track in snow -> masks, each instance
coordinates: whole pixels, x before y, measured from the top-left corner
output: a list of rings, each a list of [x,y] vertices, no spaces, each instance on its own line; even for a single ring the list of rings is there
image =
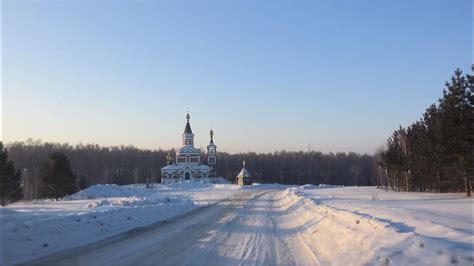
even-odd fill
[[[317,258],[307,245],[304,240],[309,238],[309,233],[303,225],[299,224],[296,216],[288,212],[281,200],[284,190],[250,190],[239,194],[231,199],[186,215],[173,222],[134,232],[123,234],[113,238],[82,247],[48,256],[30,263],[52,265],[187,265],[312,265],[318,264]]]

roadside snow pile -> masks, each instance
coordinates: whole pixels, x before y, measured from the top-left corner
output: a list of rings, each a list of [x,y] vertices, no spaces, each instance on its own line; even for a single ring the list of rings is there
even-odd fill
[[[463,265],[472,265],[474,261],[473,249],[474,237],[472,215],[473,200],[464,198],[458,194],[445,195],[435,194],[385,192],[371,188],[339,188],[308,191],[301,187],[287,189],[287,194],[282,204],[287,204],[289,211],[295,214],[301,225],[314,235],[314,239],[307,239],[306,242],[322,264],[347,265],[448,265],[452,264]],[[373,200],[373,194],[377,194],[378,200]]]
[[[166,185],[165,187],[182,190],[199,189],[212,187],[215,185],[213,184],[201,182],[191,182],[187,181],[185,182],[180,182]]]
[[[164,193],[170,193],[179,192],[180,196],[184,192],[217,189],[224,189],[231,190],[240,189],[238,185],[222,183],[214,184],[199,182],[187,182],[182,182],[165,185],[158,184],[154,184],[147,188],[145,184],[137,184],[120,186],[113,184],[100,184],[91,186],[75,194],[65,197],[64,200],[82,200],[91,199],[123,197],[145,198],[150,196],[154,198],[158,197],[157,193],[163,194]]]
[[[315,184],[306,184],[302,186],[299,187],[302,189],[312,189],[329,188],[335,188],[339,186],[337,186],[325,184],[313,185]]]
[[[100,184],[98,185],[94,185],[87,188],[70,196],[65,197],[64,200],[73,200],[92,199],[108,197],[120,197],[141,196],[146,196],[150,195],[150,191],[145,190],[141,188],[130,187],[124,186],[120,186],[113,184],[106,184],[104,185]]]
[[[239,191],[235,185],[217,184],[182,183],[169,186],[154,184],[153,188],[146,188],[144,184],[123,186],[113,185],[95,185],[59,201],[49,200],[40,200],[33,202],[19,202],[0,209],[0,219],[2,226],[0,232],[0,265],[8,265],[25,261],[54,252],[94,242],[139,227],[150,225],[176,216],[229,197]]]
[[[302,186],[299,188],[306,189],[314,189],[318,188],[316,185],[312,184],[307,184]]]
[[[338,187],[338,186],[326,184],[320,184],[319,183],[318,188],[334,188]]]
[[[228,180],[222,177],[218,177],[216,181],[217,184],[230,184],[232,183]]]
[[[154,185],[154,187],[158,187],[158,190],[188,190],[207,189],[218,188],[235,189],[239,189],[240,187],[234,184],[230,184],[229,182],[218,182],[214,184],[213,183],[197,182],[186,181],[182,182],[179,182],[165,185],[157,184],[159,185]]]

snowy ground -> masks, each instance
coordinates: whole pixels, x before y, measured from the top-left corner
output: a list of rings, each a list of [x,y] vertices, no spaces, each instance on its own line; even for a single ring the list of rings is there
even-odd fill
[[[339,265],[361,264],[418,265],[474,265],[474,221],[473,217],[474,200],[467,198],[462,194],[452,194],[389,192],[371,187],[319,188],[312,186],[301,187],[288,189],[291,193],[300,197],[301,207],[307,211],[301,213],[309,230],[313,230],[319,242],[325,244],[318,248],[320,256]],[[341,258],[334,259],[334,249],[340,254],[346,254]]]
[[[158,264],[203,265],[253,265],[258,264],[279,265],[474,265],[473,233],[473,200],[465,198],[460,194],[443,194],[388,192],[370,187],[356,187],[336,188],[329,186],[318,187],[311,185],[292,187],[277,185],[260,185],[241,188],[230,185],[200,185],[182,184],[173,186],[158,186],[151,190],[138,186],[111,186],[93,187],[66,200],[58,202],[44,201],[32,204],[20,203],[1,209],[2,229],[1,265],[24,261],[52,252],[76,246],[80,247],[45,257],[33,262],[48,265],[67,265],[74,263],[83,265],[126,264],[154,265]],[[84,245],[128,230],[134,227],[152,224],[165,219],[171,222],[149,227],[88,245]],[[198,206],[209,206],[194,213]]]
[[[63,200],[42,200],[34,202],[23,202],[10,205],[4,208],[0,208],[1,239],[0,244],[0,265],[15,263],[24,261],[53,252],[97,241],[134,228],[145,226],[174,217],[213,203],[231,196],[239,190],[238,186],[219,184],[213,185],[198,183],[184,183],[165,186],[157,184],[151,189],[146,189],[144,185],[119,186],[115,185],[97,185],[91,187]]]

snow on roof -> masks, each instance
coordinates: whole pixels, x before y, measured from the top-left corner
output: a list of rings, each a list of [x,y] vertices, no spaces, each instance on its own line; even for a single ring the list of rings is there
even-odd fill
[[[176,171],[184,169],[186,167],[188,167],[194,170],[209,170],[210,172],[211,168],[210,167],[204,164],[196,163],[197,162],[192,162],[190,163],[177,163],[165,166],[166,167],[161,168],[161,170],[170,171]]]
[[[245,165],[245,161],[243,161],[243,167],[237,176],[237,178],[244,177],[252,177],[251,173],[246,169]]]
[[[183,165],[185,164],[171,164],[166,166],[165,166],[160,169],[163,170],[179,170],[183,168],[184,167]]]
[[[190,163],[194,165],[189,166],[192,167],[190,168],[201,170],[211,170],[211,167],[208,166],[204,164]]]
[[[245,168],[245,165],[241,170],[237,176],[238,178],[242,177],[246,178],[244,177],[252,177],[251,173]]]
[[[196,148],[195,147],[190,145],[186,145],[186,146],[181,147],[178,151],[179,154],[190,153],[199,153],[201,152],[200,149]]]
[[[244,168],[239,172],[240,173],[236,176],[239,177],[250,177],[252,176],[248,170]]]

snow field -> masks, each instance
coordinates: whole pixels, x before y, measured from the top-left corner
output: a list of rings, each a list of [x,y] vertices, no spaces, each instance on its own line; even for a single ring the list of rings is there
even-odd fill
[[[191,184],[184,183],[171,186],[164,186],[155,184],[153,189],[146,189],[144,185],[119,186],[115,185],[95,185],[59,201],[49,200],[41,200],[34,202],[20,202],[0,209],[1,234],[0,249],[0,265],[7,265],[25,261],[54,252],[90,243],[139,227],[145,226],[162,221],[229,197],[239,191],[237,186],[218,184],[214,185],[197,183]]]
[[[275,265],[471,265],[474,261],[474,247],[473,200],[455,193],[447,194],[389,192],[370,187],[336,187],[328,185],[292,187],[275,184],[269,184],[240,187],[226,184],[213,185],[196,183],[166,185],[156,185],[148,190],[143,184],[126,186],[106,185],[93,186],[61,201],[44,200],[35,202],[22,202],[0,209],[1,228],[0,265],[7,265],[26,261],[58,251],[84,245],[139,227],[162,221],[198,208],[219,202],[215,207],[208,208],[178,222],[168,224],[166,228],[173,230],[156,231],[154,236],[146,234],[116,245],[124,249],[117,255],[116,246],[104,247],[104,255],[100,261],[121,260],[120,254],[130,252],[130,261],[146,259],[179,263],[186,259],[191,263],[199,258],[203,261],[213,261],[222,265],[268,263]],[[184,248],[188,250],[186,258],[175,252]],[[171,249],[155,249],[161,244]]]
[[[340,193],[339,198],[349,198],[353,201],[354,193],[342,194],[341,188],[329,190],[315,190],[309,193],[303,188],[289,188],[287,192],[288,209],[295,214],[300,224],[314,236],[305,240],[318,258],[321,264],[346,265],[359,265],[363,264],[378,265],[472,265],[474,261],[473,237],[472,232],[453,229],[444,225],[434,223],[420,211],[416,220],[413,213],[404,213],[400,207],[396,213],[393,208],[384,208],[385,204],[373,206],[369,203],[377,200],[379,196],[373,197],[373,192],[377,192],[383,199],[385,192],[373,189],[355,188],[360,193],[359,197],[367,199],[362,203],[330,202],[335,197],[331,193]],[[411,195],[406,192],[408,198],[416,199],[422,205],[431,195]],[[355,206],[363,210],[372,210],[371,215],[355,210]],[[461,199],[462,202],[472,203],[471,199]],[[396,193],[395,197],[403,199],[403,195]],[[441,195],[436,195],[438,200]],[[329,206],[335,205],[340,207]]]

